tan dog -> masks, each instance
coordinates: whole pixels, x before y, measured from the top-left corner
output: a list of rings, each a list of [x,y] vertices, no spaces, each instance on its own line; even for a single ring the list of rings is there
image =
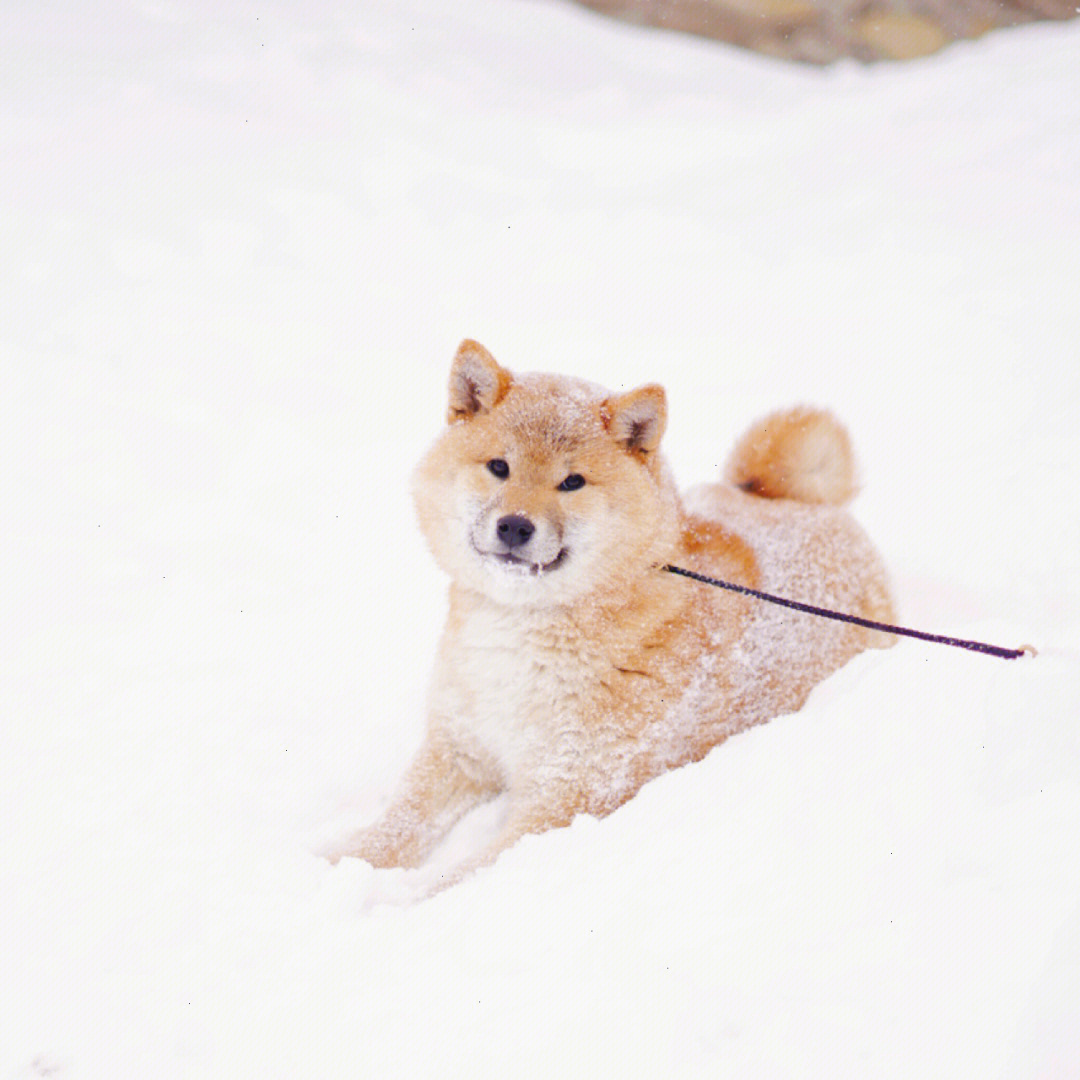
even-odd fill
[[[725,483],[700,487],[681,500],[658,448],[666,423],[665,391],[654,384],[620,395],[566,376],[510,374],[479,344],[465,340],[454,359],[449,386],[449,425],[416,469],[414,492],[421,528],[450,581],[450,609],[433,676],[426,737],[383,818],[355,835],[343,851],[381,867],[419,865],[463,813],[504,791],[509,795],[505,822],[492,844],[454,876],[488,862],[522,835],[568,824],[577,813],[606,814],[634,795],[649,778],[701,757],[729,734],[800,707],[812,687],[864,648],[892,643],[882,634],[785,610],[664,573],[668,563],[879,621],[892,621],[887,579],[878,555],[856,523],[839,506],[854,493],[854,466],[846,433],[827,413],[799,408],[761,421],[738,443]]]

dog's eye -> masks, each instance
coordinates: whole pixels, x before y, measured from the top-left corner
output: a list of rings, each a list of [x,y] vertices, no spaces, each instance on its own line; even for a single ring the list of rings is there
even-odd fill
[[[567,492],[576,490],[582,488],[586,482],[584,477],[579,474],[570,474],[559,484],[557,490]]]
[[[491,459],[486,464],[487,468],[494,476],[500,479],[505,479],[509,476],[510,470],[506,461],[502,459]]]

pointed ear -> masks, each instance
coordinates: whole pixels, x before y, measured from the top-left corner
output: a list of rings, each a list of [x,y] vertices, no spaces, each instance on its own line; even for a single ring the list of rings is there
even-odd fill
[[[483,346],[476,342],[467,339],[459,346],[452,365],[449,382],[448,422],[466,419],[491,409],[504,397],[513,381],[511,374],[500,366]]]
[[[658,447],[666,427],[667,412],[665,390],[657,384],[649,384],[619,396],[610,398],[604,404],[603,410],[606,426],[618,443],[626,450],[650,453]]]

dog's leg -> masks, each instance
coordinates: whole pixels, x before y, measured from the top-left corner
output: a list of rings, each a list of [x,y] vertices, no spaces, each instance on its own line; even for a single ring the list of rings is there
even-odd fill
[[[431,892],[436,893],[461,881],[475,871],[495,861],[499,854],[527,834],[537,834],[552,829],[568,826],[576,815],[586,809],[583,793],[587,788],[580,784],[564,782],[556,786],[531,785],[524,791],[510,790],[510,805],[507,818],[495,837],[480,854],[457,866],[437,882]]]
[[[357,833],[330,858],[333,863],[345,856],[356,856],[376,867],[414,867],[420,865],[436,845],[466,812],[497,794],[498,786],[493,778],[487,778],[478,772],[463,770],[459,756],[452,745],[429,736],[408,768],[390,805],[379,820]]]

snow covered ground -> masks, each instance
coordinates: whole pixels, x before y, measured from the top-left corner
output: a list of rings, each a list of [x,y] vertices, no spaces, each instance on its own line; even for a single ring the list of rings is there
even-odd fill
[[[0,514],[2,518],[0,1078],[655,1077],[1080,1078],[1080,22],[999,33],[910,66],[803,70],[693,39],[646,32],[541,0],[361,2],[134,0],[114,5],[8,0],[0,16]],[[333,869],[313,853],[327,836],[378,811],[420,735],[424,685],[442,616],[444,583],[420,544],[407,493],[408,473],[441,422],[446,366],[461,337],[477,336],[510,368],[563,370],[620,388],[660,379],[670,392],[669,458],[684,485],[709,478],[748,421],[776,405],[813,400],[849,422],[866,484],[854,508],[892,566],[902,618],[924,629],[1040,648],[1038,659],[1008,662],[912,642],[861,657],[816,690],[805,709],[730,740],[697,765],[663,776],[611,817],[525,840],[459,888],[416,902],[435,872],[374,871],[352,859]],[[474,848],[498,818],[498,804],[464,822],[440,859]]]

